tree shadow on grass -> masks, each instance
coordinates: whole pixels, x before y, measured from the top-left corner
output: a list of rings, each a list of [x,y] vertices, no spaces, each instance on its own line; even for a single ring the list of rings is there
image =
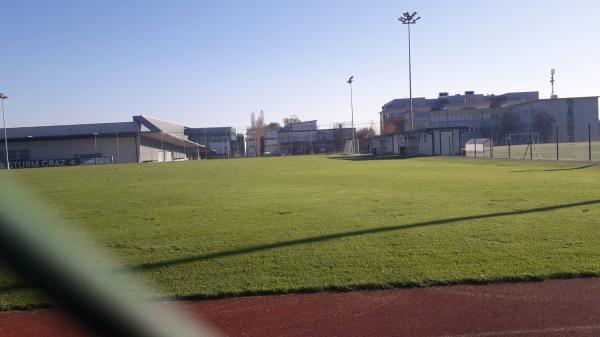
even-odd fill
[[[577,170],[584,169],[596,166],[599,164],[591,164],[589,165],[574,167],[563,168],[547,169],[536,169],[528,170],[510,171],[513,173],[537,172],[549,172],[560,171]]]
[[[519,215],[542,212],[581,206],[600,204],[600,199],[587,201],[551,206],[523,210],[519,210],[468,216],[428,221],[396,226],[382,227],[315,236],[299,239],[279,242],[268,244],[251,246],[208,254],[198,255],[162,261],[147,263],[125,267],[122,271],[141,271],[152,270],[177,265],[209,260],[226,257],[235,256],[259,252],[280,248],[333,240],[351,237],[397,231],[429,226],[450,224],[462,221],[466,221],[499,217]]]

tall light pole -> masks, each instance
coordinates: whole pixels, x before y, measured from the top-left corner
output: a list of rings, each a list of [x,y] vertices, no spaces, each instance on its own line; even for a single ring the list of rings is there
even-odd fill
[[[97,165],[97,137],[98,133],[97,132],[93,132],[95,133],[92,133],[94,137],[94,165]]]
[[[398,18],[399,22],[400,21],[408,27],[408,44],[409,66],[409,86],[410,104],[411,126],[411,131],[415,130],[414,129],[414,114],[413,110],[412,87],[412,80],[411,57],[411,44],[410,25],[415,23],[421,18],[420,16],[415,18],[418,12],[413,12],[412,14],[405,12],[402,17]]]
[[[0,93],[0,100],[2,108],[2,114],[4,133],[5,152],[6,158],[6,169],[9,170],[10,168],[9,158],[8,147],[7,131],[6,126],[5,117],[4,106],[3,104],[5,99],[8,99],[8,96],[3,93]]]
[[[355,144],[355,132],[353,120],[353,89],[352,84],[354,80],[354,76],[352,76],[348,79],[347,83],[349,84],[350,88],[351,117],[352,138],[352,154],[356,153],[355,152],[354,150]]]

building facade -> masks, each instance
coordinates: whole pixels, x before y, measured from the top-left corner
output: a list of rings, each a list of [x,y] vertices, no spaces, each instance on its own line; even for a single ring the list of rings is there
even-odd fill
[[[260,151],[260,155],[299,155],[329,153],[334,153],[343,151],[346,141],[351,140],[353,135],[353,128],[345,128],[319,129],[316,120],[288,124],[283,128],[276,130],[267,128],[264,133],[264,137],[256,137],[256,129],[248,128],[246,138],[246,152],[248,157],[253,157],[257,155],[257,151]]]
[[[8,150],[9,161],[12,168],[46,167],[57,166],[68,166],[113,163],[165,162],[192,158],[197,159],[215,153],[204,151],[203,147],[182,137],[185,126],[146,116],[134,116],[131,122],[106,123],[48,126],[11,128],[7,129]],[[6,162],[4,150],[0,154],[0,166],[6,167]],[[0,142],[5,142],[1,135]]]
[[[516,92],[499,95],[480,95],[468,90],[465,94],[451,96],[446,93],[440,93],[437,99],[413,98],[413,121],[411,122],[409,99],[396,99],[383,106],[380,115],[380,126],[383,134],[378,141],[381,151],[397,153],[394,149],[399,148],[398,140],[392,141],[390,135],[417,136],[417,146],[423,155],[435,155],[444,153],[443,148],[462,147],[468,139],[483,138],[491,138],[495,144],[506,144],[509,134],[512,141],[527,138],[530,130],[538,136],[540,142],[549,142],[557,139],[561,142],[575,142],[588,141],[588,130],[592,140],[600,140],[600,133],[598,119],[598,96],[584,97],[539,99],[539,92]],[[448,146],[438,143],[442,141],[452,145]],[[411,132],[411,123],[414,123],[414,131]],[[437,152],[432,145],[437,145]],[[384,145],[391,142],[393,145]]]
[[[192,141],[207,147],[212,150],[214,150],[218,158],[232,158],[244,156],[243,135],[241,135],[243,139],[240,139],[240,134],[237,134],[236,129],[232,127],[218,127],[196,128],[189,128],[185,127],[185,135]]]

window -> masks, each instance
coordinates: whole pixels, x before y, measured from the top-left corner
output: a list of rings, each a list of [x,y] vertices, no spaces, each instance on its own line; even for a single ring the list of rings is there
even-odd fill
[[[465,97],[464,102],[466,103],[470,103],[471,102],[471,98],[469,97]]]
[[[30,160],[30,150],[28,149],[23,149],[19,150],[19,156],[20,160],[25,160],[23,161]]]

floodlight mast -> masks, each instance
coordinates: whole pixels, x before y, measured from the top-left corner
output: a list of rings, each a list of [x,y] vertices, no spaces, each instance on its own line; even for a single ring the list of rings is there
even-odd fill
[[[415,130],[414,129],[414,114],[413,109],[412,88],[412,84],[411,49],[411,42],[410,25],[415,23],[421,18],[420,16],[415,18],[418,12],[414,12],[411,14],[408,12],[404,12],[402,17],[398,18],[401,23],[407,25],[408,31],[408,44],[409,66],[409,89],[410,105],[411,127],[411,131]]]
[[[353,112],[353,91],[352,84],[354,80],[354,76],[352,76],[348,79],[347,83],[349,84],[350,88],[351,117],[352,138],[352,154],[354,154],[355,134]]]
[[[8,99],[8,96],[3,93],[0,92],[0,102],[2,111],[2,115],[4,134],[4,139],[6,162],[6,169],[10,171],[10,166],[8,148],[8,144],[7,133],[5,117],[4,106],[3,104],[5,99]]]

